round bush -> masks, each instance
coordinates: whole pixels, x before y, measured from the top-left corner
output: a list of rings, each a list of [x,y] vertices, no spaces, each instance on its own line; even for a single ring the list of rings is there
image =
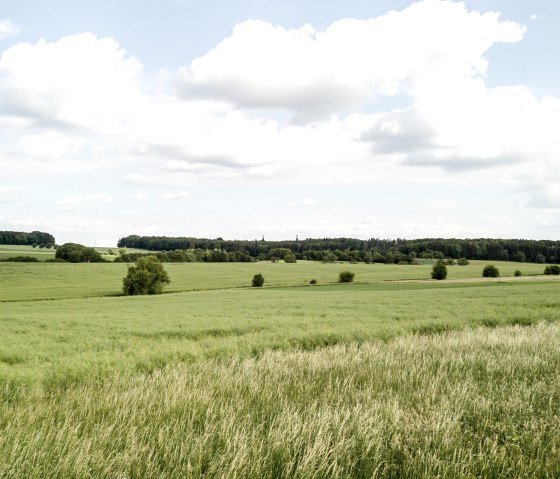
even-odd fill
[[[488,265],[484,267],[482,275],[484,277],[496,278],[500,276],[499,269],[493,265]]]
[[[560,265],[548,265],[550,266],[546,266],[544,272],[545,275],[560,275]]]
[[[315,279],[311,279],[310,282],[311,285],[313,285],[317,284],[317,280]]]
[[[515,270],[514,275],[514,276],[518,277],[522,276],[522,272],[519,270]]]
[[[348,283],[353,282],[355,274],[353,272],[347,271],[343,271],[339,273],[339,280],[337,280],[341,283]]]
[[[264,284],[264,279],[263,275],[259,273],[259,274],[254,275],[253,279],[252,280],[252,287],[262,287]]]
[[[432,274],[431,272],[432,279],[438,280],[442,280],[446,279],[447,275],[447,268],[443,261],[439,261],[433,266],[432,270]]]

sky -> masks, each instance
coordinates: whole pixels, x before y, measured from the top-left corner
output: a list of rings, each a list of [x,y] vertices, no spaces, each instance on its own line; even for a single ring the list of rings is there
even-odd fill
[[[325,237],[386,238],[422,238],[427,237],[560,239],[560,3],[555,0],[374,0],[95,0],[1,0],[0,5],[0,230],[51,232],[59,243],[76,242],[91,246],[114,246],[120,238],[131,234],[277,240]]]

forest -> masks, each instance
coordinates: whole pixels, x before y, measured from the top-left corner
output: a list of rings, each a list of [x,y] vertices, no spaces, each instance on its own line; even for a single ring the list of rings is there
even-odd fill
[[[32,245],[46,247],[51,247],[55,245],[55,240],[54,236],[48,233],[38,231],[34,231],[30,233],[10,231],[0,231],[0,245]]]
[[[198,260],[213,261],[247,261],[247,256],[259,260],[275,258],[282,259],[290,252],[297,259],[323,261],[350,261],[387,263],[412,262],[417,258],[436,259],[443,258],[546,263],[560,263],[560,241],[513,239],[445,239],[437,238],[415,239],[385,239],[373,238],[366,240],[350,238],[329,238],[280,241],[254,240],[237,240],[209,239],[190,237],[162,237],[132,235],[119,239],[118,248],[136,248],[157,251],[189,250],[200,251]]]

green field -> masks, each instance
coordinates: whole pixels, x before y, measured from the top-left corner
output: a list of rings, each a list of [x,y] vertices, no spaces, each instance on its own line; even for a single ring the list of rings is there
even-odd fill
[[[301,261],[295,264],[262,262],[256,263],[181,263],[164,265],[172,281],[166,292],[183,292],[197,290],[240,288],[249,288],[254,274],[263,273],[266,287],[306,286],[311,279],[316,279],[319,285],[337,283],[338,272],[349,269],[356,273],[355,283],[365,283],[430,279],[431,265],[344,264],[325,264],[317,262]],[[127,270],[126,264],[120,263],[110,264],[90,263],[66,264],[46,263],[42,264],[0,263],[0,301],[82,298],[96,296],[112,296],[121,294],[122,280]],[[463,280],[480,279],[485,262],[472,260],[469,266],[448,266],[448,280]],[[515,270],[520,269],[524,275],[542,275],[545,265],[525,263],[497,263],[503,278],[512,277]],[[514,280],[527,280],[522,277]]]
[[[40,261],[44,261],[50,259],[54,259],[56,251],[55,249],[50,249],[37,247],[33,248],[32,246],[24,245],[0,245],[0,260],[2,259],[20,256],[28,256],[36,258]],[[117,256],[109,254],[109,250],[113,250],[116,254],[118,248],[100,247],[93,248],[100,253],[105,260],[111,261]],[[131,248],[126,249],[127,253],[146,253],[146,250]]]
[[[43,261],[49,259],[53,259],[55,256],[55,250],[51,249],[28,246],[18,245],[0,245],[0,259],[1,259],[19,256],[28,256],[36,258],[40,261]]]
[[[503,277],[484,281],[480,276],[485,262],[472,261],[469,266],[449,266],[448,281],[430,281],[431,265],[284,263],[197,263],[165,264],[172,282],[162,296],[121,297],[125,264],[0,263],[0,477],[558,477],[559,422],[556,407],[560,394],[559,277],[541,276],[544,265],[496,262]],[[337,284],[338,273],[347,268],[356,273],[355,284]],[[250,288],[251,277],[261,272],[266,280],[264,289]],[[512,277],[519,268],[525,276]]]

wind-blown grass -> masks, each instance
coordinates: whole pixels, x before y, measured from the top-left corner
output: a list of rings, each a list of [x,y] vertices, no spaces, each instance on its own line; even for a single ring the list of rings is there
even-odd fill
[[[134,297],[96,298],[2,303],[0,311],[0,382],[17,382],[52,384],[80,380],[126,370],[152,370],[174,361],[191,361],[234,354],[245,356],[257,354],[266,349],[313,348],[336,343],[374,339],[388,339],[404,333],[424,334],[479,325],[528,324],[559,319],[558,282],[540,282],[530,283],[412,283],[386,283],[318,286],[296,288],[221,290]]]
[[[339,345],[312,351],[269,351],[251,359],[234,358],[173,365],[146,375],[117,374],[102,381],[88,381],[56,390],[5,389],[0,414],[0,477],[29,479],[49,477],[94,478],[224,478],[434,478],[482,477],[487,478],[554,478],[560,473],[560,419],[557,411],[560,400],[560,324],[554,323],[526,327],[486,328],[435,335],[412,335],[385,342]]]

